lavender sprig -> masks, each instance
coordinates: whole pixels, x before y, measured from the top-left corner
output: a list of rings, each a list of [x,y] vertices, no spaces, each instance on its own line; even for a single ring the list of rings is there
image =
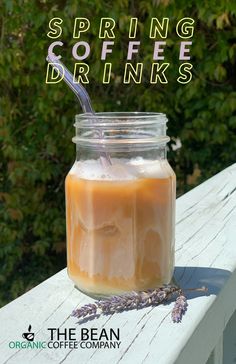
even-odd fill
[[[145,291],[134,292],[126,293],[121,295],[113,296],[109,298],[97,301],[92,304],[87,304],[81,307],[76,309],[72,312],[71,316],[78,318],[92,317],[92,315],[101,314],[111,314],[115,313],[129,310],[134,309],[138,309],[150,306],[154,306],[165,302],[172,298],[177,293],[178,295],[176,299],[174,307],[171,315],[173,322],[181,322],[183,314],[186,312],[188,304],[185,296],[183,292],[180,288],[176,286],[167,285],[162,287]],[[200,288],[191,288],[185,290],[206,291],[208,290],[204,287]]]
[[[187,301],[186,297],[182,294],[176,298],[176,299],[174,307],[171,314],[173,322],[180,322],[182,321],[182,317],[185,313],[187,309],[188,304]]]
[[[163,286],[163,287],[151,290],[136,292],[135,291],[128,293],[111,297],[106,299],[97,301],[93,304],[86,304],[80,308],[76,309],[72,312],[72,316],[79,318],[83,318],[89,316],[97,314],[99,308],[101,314],[111,314],[124,311],[126,310],[137,309],[150,306],[152,305],[156,305],[168,300],[175,292],[179,291],[179,287],[167,285],[169,286]]]

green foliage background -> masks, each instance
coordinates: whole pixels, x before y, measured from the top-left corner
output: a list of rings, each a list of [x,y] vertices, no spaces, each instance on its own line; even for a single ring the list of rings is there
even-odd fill
[[[72,39],[74,17],[88,17],[91,22],[91,30],[82,38],[91,44],[91,54],[88,60],[91,69],[89,89],[96,111],[131,111],[136,110],[165,112],[169,118],[168,133],[172,138],[180,137],[183,147],[176,152],[170,150],[169,159],[177,174],[179,195],[196,184],[225,168],[235,161],[236,95],[234,87],[236,80],[236,5],[234,1],[220,0],[199,1],[171,0],[136,1],[120,0],[113,1],[89,0],[50,1],[42,0],[1,0],[0,7],[0,136],[1,140],[0,173],[1,186],[0,199],[0,304],[4,304],[21,294],[66,265],[65,248],[64,179],[73,162],[75,153],[72,142],[74,114],[82,112],[73,95],[63,83],[52,85],[45,84],[47,46],[53,41],[47,37],[49,19],[60,16],[63,20],[63,33],[60,39],[65,43],[61,53],[64,61],[72,71],[75,62],[71,54],[72,46],[77,40]],[[154,42],[148,38],[151,17],[170,17],[170,24],[165,59],[171,64],[167,74],[169,83],[165,85],[150,85],[148,81]],[[190,62],[194,64],[193,79],[188,85],[182,85],[177,82],[179,62],[179,40],[175,31],[176,21],[187,16],[196,19]],[[127,51],[129,20],[134,16],[139,18],[139,37],[141,41],[141,53],[134,61],[144,62],[145,75],[142,84],[123,85],[121,79]],[[100,17],[114,17],[118,26],[113,54],[108,58],[113,64],[113,78],[110,85],[101,85],[103,64],[100,59],[102,41],[98,39]]]

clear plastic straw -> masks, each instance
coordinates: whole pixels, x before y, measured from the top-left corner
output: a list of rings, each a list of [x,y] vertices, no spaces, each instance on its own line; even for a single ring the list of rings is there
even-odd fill
[[[95,114],[91,104],[90,98],[87,92],[83,86],[79,83],[74,83],[73,80],[73,76],[69,70],[65,67],[65,65],[52,54],[48,54],[47,58],[46,58],[48,62],[49,62],[55,66],[55,68],[60,75],[63,76],[63,79],[71,89],[77,97],[81,105],[83,112],[86,113]],[[103,166],[107,166],[112,164],[109,156],[106,152],[102,152],[100,158],[101,163]],[[103,137],[103,133],[100,129],[99,132],[99,137],[101,138]],[[61,67],[56,67],[59,65]]]

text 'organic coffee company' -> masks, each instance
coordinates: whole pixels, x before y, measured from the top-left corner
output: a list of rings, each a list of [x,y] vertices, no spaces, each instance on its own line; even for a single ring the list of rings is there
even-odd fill
[[[119,59],[119,69],[114,69],[112,62],[112,55],[119,45],[116,39],[118,32],[121,32],[117,24],[113,18],[101,18],[96,43],[100,49],[100,58],[93,61],[97,66],[99,59],[101,62],[99,66],[102,71],[101,81],[104,85],[118,80],[124,84],[148,82],[151,84],[155,84],[159,83],[164,84],[168,84],[168,75],[170,66],[178,67],[176,71],[177,74],[176,79],[179,83],[186,84],[191,81],[192,77],[190,58],[190,52],[194,30],[194,19],[187,17],[176,20],[174,24],[175,34],[178,40],[176,42],[168,39],[170,25],[169,18],[151,18],[148,30],[148,39],[142,39],[138,32],[139,19],[131,17],[129,24],[129,31],[127,34],[127,49],[122,49],[122,54],[125,55],[124,59]],[[91,53],[94,48],[94,44],[92,45],[85,39],[92,27],[88,18],[74,18],[73,37],[74,43],[71,50],[72,55],[76,63],[74,63],[73,82],[76,83],[88,84],[89,80],[90,68],[94,66],[89,64]],[[61,51],[64,47],[64,43],[68,43],[68,39],[63,40],[63,19],[54,17],[48,24],[49,30],[47,34],[48,38],[55,40],[48,46],[48,54],[54,62],[47,64],[46,83],[57,83],[62,81],[64,76],[64,71],[63,66],[59,64],[54,64],[62,58]],[[166,59],[165,51],[170,45],[178,48],[176,59],[170,60]],[[152,54],[148,55],[143,53],[147,42],[151,44]],[[145,62],[140,61],[141,57],[147,58],[151,61],[149,65]],[[115,58],[117,61],[117,52]],[[138,58],[138,62],[134,61]]]
[[[66,349],[64,348],[73,349],[115,349],[119,348],[121,343],[120,338],[120,329],[116,329],[108,328],[110,329],[85,328],[81,328],[80,330],[76,330],[76,328],[67,328],[63,329],[55,328],[48,328],[47,330],[50,335],[50,339],[47,341],[35,341],[35,334],[30,332],[31,328],[31,324],[29,327],[29,332],[23,333],[22,337],[27,340],[21,341],[10,341],[8,345],[10,349]]]

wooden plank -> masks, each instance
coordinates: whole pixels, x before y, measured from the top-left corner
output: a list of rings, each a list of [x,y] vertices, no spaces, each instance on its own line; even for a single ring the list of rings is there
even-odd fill
[[[198,287],[204,285],[208,286],[209,295],[190,294],[189,299],[189,305],[187,313],[181,324],[173,324],[171,320],[171,311],[173,303],[163,306],[102,317],[79,326],[74,318],[69,316],[75,306],[94,301],[73,288],[72,283],[67,276],[65,269],[0,310],[0,363],[76,363],[83,364],[87,363],[102,364],[109,362],[125,364],[134,363],[139,364],[143,363],[148,364],[158,363],[197,364],[206,363],[211,352],[217,345],[226,325],[236,308],[236,250],[235,246],[236,226],[236,165],[233,165],[188,193],[177,200],[176,253],[176,262],[175,277],[182,287]],[[78,334],[81,327],[110,328],[120,328],[121,343],[119,349],[80,349],[76,350],[66,349],[10,349],[8,345],[10,341],[22,340],[22,333],[26,331],[30,323],[35,334],[35,341],[48,341],[50,337],[47,329],[51,327],[70,328],[77,328]]]

